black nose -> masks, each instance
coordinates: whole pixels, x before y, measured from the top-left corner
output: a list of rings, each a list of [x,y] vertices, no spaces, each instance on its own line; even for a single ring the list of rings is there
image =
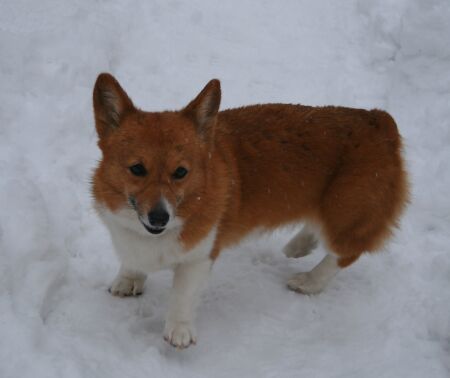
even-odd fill
[[[151,226],[160,228],[165,227],[169,220],[169,214],[166,209],[163,203],[160,202],[149,212],[148,217],[149,222]]]

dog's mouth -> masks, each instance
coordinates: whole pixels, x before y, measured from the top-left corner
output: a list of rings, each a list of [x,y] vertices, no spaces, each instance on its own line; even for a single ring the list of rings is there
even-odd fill
[[[159,227],[147,226],[145,223],[141,222],[145,228],[148,232],[155,235],[163,233],[165,231],[165,227]]]

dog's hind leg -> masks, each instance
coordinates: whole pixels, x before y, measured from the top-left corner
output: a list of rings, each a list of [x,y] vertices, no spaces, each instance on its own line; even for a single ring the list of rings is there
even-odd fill
[[[284,248],[283,251],[286,256],[290,258],[297,258],[305,256],[310,254],[318,245],[318,241],[315,234],[312,230],[311,227],[305,224],[301,231],[296,234],[288,243]]]
[[[297,273],[287,281],[287,287],[292,290],[304,294],[316,294],[322,291],[331,280],[341,269],[338,264],[338,258],[331,254],[327,254],[320,263],[308,272]]]

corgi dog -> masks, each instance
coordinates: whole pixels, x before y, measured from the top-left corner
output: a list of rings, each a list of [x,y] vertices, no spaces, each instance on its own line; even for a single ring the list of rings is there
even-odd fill
[[[109,74],[103,73],[98,76],[93,93],[95,124],[102,156],[93,176],[92,190],[97,212],[109,230],[114,248],[122,266],[110,288],[111,294],[118,296],[138,295],[142,293],[147,274],[162,269],[173,268],[174,274],[163,338],[173,346],[182,349],[196,343],[195,316],[201,293],[214,262],[224,248],[234,245],[251,232],[273,230],[283,225],[300,224],[305,225],[283,249],[286,256],[296,258],[309,254],[321,239],[328,254],[310,271],[296,274],[287,281],[287,288],[303,294],[318,294],[340,270],[355,262],[362,253],[379,250],[391,234],[408,200],[408,181],[402,157],[402,141],[393,118],[385,111],[281,104],[253,105],[219,112],[221,96],[220,82],[213,78],[186,107],[178,111],[148,112],[137,109],[115,78]]]

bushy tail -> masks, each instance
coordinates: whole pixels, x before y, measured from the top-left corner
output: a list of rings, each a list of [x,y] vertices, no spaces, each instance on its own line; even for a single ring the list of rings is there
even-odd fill
[[[398,148],[401,144],[401,137],[398,130],[396,123],[390,114],[382,110],[375,109],[371,111],[375,116],[377,124],[380,130],[380,131],[384,132],[389,139],[396,140],[398,141]]]
[[[399,217],[403,210],[410,201],[409,181],[403,157],[403,149],[402,138],[398,130],[396,123],[390,114],[382,110],[374,109],[373,112],[377,120],[377,124],[381,132],[383,132],[393,147],[397,161],[398,171],[397,180],[398,186],[397,184],[398,189],[396,193],[397,197],[396,201],[395,220]]]

